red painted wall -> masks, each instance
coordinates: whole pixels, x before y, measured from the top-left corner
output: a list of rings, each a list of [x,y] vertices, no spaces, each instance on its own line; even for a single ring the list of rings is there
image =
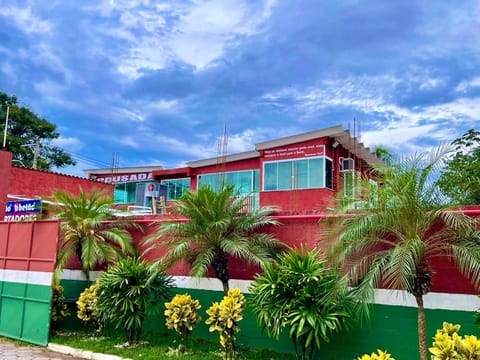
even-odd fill
[[[8,194],[18,195],[27,197],[50,196],[57,190],[62,190],[67,191],[73,194],[78,194],[81,188],[85,191],[90,191],[95,188],[106,191],[108,195],[113,196],[114,186],[112,185],[99,182],[78,177],[38,170],[23,168],[13,166],[11,171],[10,184],[8,190]]]
[[[0,151],[0,219],[3,219],[5,214],[5,210],[7,199],[7,194],[9,193],[9,189],[11,169],[12,153],[5,151]]]
[[[279,213],[290,213],[292,214],[301,213],[324,212],[326,207],[327,207],[332,203],[334,195],[334,191],[324,188],[319,189],[305,189],[282,191],[268,191],[260,193],[260,206],[276,206],[280,208]]]
[[[309,248],[318,247],[326,252],[329,244],[325,240],[325,228],[319,223],[320,215],[294,215],[290,216],[280,216],[276,217],[282,224],[278,226],[271,226],[263,230],[270,233],[290,246],[299,248],[303,245]],[[438,258],[431,264],[434,271],[432,292],[460,293],[467,294],[476,294],[478,293],[470,282],[462,276],[452,263],[444,258]],[[245,263],[237,259],[232,259],[230,266],[230,277],[234,279],[243,279],[248,280],[253,278],[255,274],[261,270],[258,267],[245,265]],[[185,263],[180,263],[168,271],[172,275],[188,275],[188,265]],[[156,259],[164,254],[166,250],[162,249],[148,254],[147,259]],[[145,234],[137,231],[134,236],[136,243],[140,244]],[[153,227],[147,227],[146,233],[153,231]],[[147,226],[150,221],[145,221]],[[480,210],[480,206],[476,208]]]

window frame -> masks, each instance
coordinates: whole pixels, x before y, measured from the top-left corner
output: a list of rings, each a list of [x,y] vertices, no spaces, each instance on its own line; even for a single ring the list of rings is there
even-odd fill
[[[331,188],[327,187],[326,170],[326,163],[328,159],[332,165],[332,185],[333,183],[333,159],[325,155],[321,155],[319,156],[297,158],[267,161],[262,162],[262,192],[282,191],[301,190],[325,189],[334,190]],[[265,169],[266,165],[273,164],[285,163],[286,162],[291,162],[290,171],[290,188],[286,189],[278,189],[278,180],[279,176],[278,171],[278,167],[277,165],[276,180],[276,189],[265,189],[265,177],[266,173]],[[322,186],[310,186],[311,169],[310,160],[315,160],[320,158],[322,162],[321,170],[322,168],[322,177],[321,175],[322,182]],[[307,187],[295,187],[296,180],[295,171],[295,162],[299,162],[302,161],[307,161]]]

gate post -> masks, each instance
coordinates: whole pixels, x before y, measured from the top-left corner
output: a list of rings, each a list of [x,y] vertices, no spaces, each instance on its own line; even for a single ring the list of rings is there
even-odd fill
[[[12,153],[7,151],[0,150],[0,221],[4,221],[5,210],[7,199],[7,195],[9,191],[11,172],[12,157]]]

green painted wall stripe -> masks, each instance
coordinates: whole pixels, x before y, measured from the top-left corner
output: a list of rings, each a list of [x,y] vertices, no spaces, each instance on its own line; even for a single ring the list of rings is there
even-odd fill
[[[364,324],[354,324],[350,330],[333,335],[329,343],[322,342],[318,358],[324,360],[352,360],[366,353],[372,353],[378,349],[387,350],[398,360],[405,360],[418,359],[417,316],[417,308],[411,307],[376,304],[372,306],[371,320]],[[287,353],[295,353],[286,331],[278,341],[268,337],[257,327],[256,319],[251,309],[248,305],[240,325],[240,331],[238,335],[238,345],[254,348],[268,348]],[[478,328],[475,323],[474,312],[431,309],[426,309],[427,327],[427,342],[430,346],[436,329],[441,328],[443,321],[446,321],[462,325],[460,335],[478,334]],[[218,333],[210,333],[204,322],[207,318],[206,311],[214,301],[220,301],[223,297],[223,291],[209,291],[194,289],[177,288],[174,292],[182,294],[188,293],[194,298],[199,300],[202,306],[200,313],[203,321],[194,329],[194,335],[218,341]],[[147,318],[144,330],[155,329],[165,330],[165,320],[162,314],[158,316]],[[85,288],[87,282],[62,280],[62,284],[65,288],[65,293],[77,291],[76,296]],[[75,311],[71,312],[75,317]]]
[[[45,285],[50,286],[52,282],[52,272],[25,271],[21,270],[12,270],[0,269],[0,281],[5,281],[23,283],[33,284],[40,285]]]
[[[51,286],[32,284],[24,282],[20,283],[5,281],[0,281],[0,333],[1,335],[45,346],[48,342],[51,307]]]

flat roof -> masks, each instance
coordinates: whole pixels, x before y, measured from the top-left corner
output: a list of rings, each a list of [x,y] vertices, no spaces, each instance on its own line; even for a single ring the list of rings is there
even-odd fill
[[[163,166],[158,165],[156,166],[143,166],[127,167],[111,168],[91,169],[87,169],[81,170],[88,175],[89,174],[125,174],[132,173],[149,172],[157,170],[162,170]]]
[[[192,168],[197,168],[207,166],[214,165],[227,162],[231,162],[249,159],[259,157],[260,155],[259,151],[253,150],[255,151],[242,152],[224,156],[225,157],[219,156],[212,158],[194,161],[188,162],[187,161],[186,165]]]
[[[306,141],[324,137],[331,137],[334,135],[344,132],[343,127],[340,125],[327,128],[294,135],[273,140],[259,143],[255,145],[256,150],[263,150],[272,148]]]

